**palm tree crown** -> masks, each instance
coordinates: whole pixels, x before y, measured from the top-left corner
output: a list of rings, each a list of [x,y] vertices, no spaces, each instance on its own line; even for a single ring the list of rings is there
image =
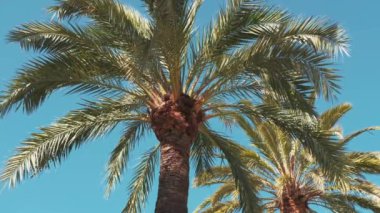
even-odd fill
[[[111,155],[107,169],[107,194],[113,189],[125,169],[128,156],[143,135],[152,129],[160,142],[160,146],[149,150],[138,167],[130,187],[131,193],[124,211],[140,211],[150,189],[157,158],[161,152],[160,194],[167,194],[166,185],[171,181],[176,184],[172,198],[183,204],[180,208],[186,208],[190,147],[198,171],[202,171],[211,161],[209,153],[215,148],[221,150],[227,158],[239,183],[246,181],[241,175],[245,173],[233,151],[234,145],[217,134],[208,127],[207,121],[212,118],[228,119],[228,113],[245,108],[240,100],[247,98],[258,100],[264,91],[275,92],[280,99],[289,99],[292,106],[311,111],[305,99],[312,91],[330,99],[339,87],[337,83],[338,78],[331,59],[334,55],[347,52],[347,38],[344,31],[336,24],[318,18],[296,19],[284,11],[264,6],[253,0],[229,0],[226,8],[221,10],[215,20],[201,32],[194,32],[195,17],[203,0],[143,0],[148,13],[146,17],[135,10],[115,0],[58,0],[56,5],[49,9],[59,18],[47,23],[35,22],[22,25],[9,33],[9,40],[20,44],[22,48],[39,52],[42,56],[32,60],[23,67],[0,97],[0,115],[3,116],[11,110],[20,108],[29,114],[38,108],[50,94],[61,88],[68,88],[67,92],[85,94],[89,99],[83,103],[83,108],[72,111],[52,125],[26,139],[15,155],[9,159],[1,178],[12,186],[26,177],[33,176],[50,167],[59,163],[74,149],[78,148],[87,141],[108,133],[122,123],[126,129]],[[270,116],[273,110],[263,107],[256,107],[250,112],[258,116]],[[255,199],[253,191],[240,186],[242,197]],[[248,203],[243,207],[251,212],[257,207]],[[163,208],[165,202],[160,199],[157,203],[158,209]]]
[[[337,181],[328,177],[307,150],[303,149],[299,141],[289,138],[289,134],[270,122],[256,122],[256,128],[245,125],[245,129],[251,140],[254,150],[245,150],[244,160],[251,172],[251,181],[260,192],[260,203],[267,212],[274,212],[278,209],[282,212],[296,212],[300,213],[313,212],[310,205],[315,205],[325,207],[333,212],[357,212],[356,205],[376,212],[380,212],[380,187],[364,179],[366,174],[380,174],[380,152],[346,152],[346,168],[345,173],[346,177],[345,184],[338,184]],[[198,176],[195,182],[195,186],[206,186],[216,184],[221,184],[214,194],[205,200],[195,212],[233,212],[241,207],[236,197],[239,193],[236,189],[231,173],[231,169],[227,167],[215,167]],[[315,127],[330,131],[336,135],[336,143],[344,146],[354,138],[362,133],[373,130],[379,130],[380,127],[369,127],[343,137],[341,129],[335,126],[336,122],[352,107],[348,104],[342,104],[328,110],[317,119],[306,117],[309,122],[315,122]]]

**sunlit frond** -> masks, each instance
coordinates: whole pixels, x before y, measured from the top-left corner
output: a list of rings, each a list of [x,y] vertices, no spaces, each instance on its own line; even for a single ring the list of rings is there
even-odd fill
[[[215,166],[197,175],[194,181],[193,185],[196,187],[204,186],[208,186],[217,183],[224,183],[228,182],[233,181],[233,176],[230,168],[229,167],[221,166]]]
[[[360,192],[358,193],[353,193],[354,195],[368,197],[374,199],[372,200],[380,199],[380,187],[377,185],[367,180],[359,178],[358,178],[354,180],[352,186],[352,191]],[[376,173],[379,174],[379,172]]]
[[[141,120],[145,118],[140,115],[127,114],[119,109],[110,107],[89,106],[81,110],[73,111],[49,127],[41,128],[41,133],[35,133],[28,139],[23,142],[23,145],[17,149],[17,153],[9,159],[4,170],[1,175],[1,179],[8,182],[10,186],[14,186],[25,178],[39,174],[45,169],[60,163],[72,150],[80,147],[85,142],[91,139],[97,138],[109,132],[120,122],[130,120]]]
[[[352,163],[354,168],[355,172],[362,173],[376,174],[380,174],[380,152],[349,152],[348,157]]]
[[[331,108],[323,113],[319,118],[319,122],[320,126],[321,129],[326,130],[331,129],[339,120],[342,117],[349,111],[350,111],[352,107],[350,104],[346,103],[345,103],[332,108]]]
[[[57,5],[49,8],[49,12],[50,11],[54,13],[61,19],[69,19],[80,16],[86,16],[92,19],[101,24],[108,23],[112,28],[112,29],[123,35],[129,36],[131,38],[125,37],[125,39],[136,39],[136,37],[147,38],[151,37],[151,30],[149,21],[147,20],[140,14],[135,10],[122,4],[117,1],[113,0],[93,0],[89,1],[85,0],[59,0]]]
[[[355,132],[351,134],[346,136],[338,142],[342,145],[346,144],[356,137],[359,136],[364,133],[376,130],[380,130],[380,126],[375,126],[371,127],[368,127]]]
[[[204,213],[231,213],[236,212],[240,209],[239,202],[237,201],[228,201],[230,202],[220,203],[219,203],[206,209],[203,211],[200,212]],[[197,212],[196,210],[195,212]]]
[[[236,192],[236,188],[233,182],[225,184],[222,186],[217,190],[215,192],[212,196],[211,198],[212,200],[212,205],[218,204],[217,203],[222,201],[223,199],[228,197],[228,196],[234,192]]]

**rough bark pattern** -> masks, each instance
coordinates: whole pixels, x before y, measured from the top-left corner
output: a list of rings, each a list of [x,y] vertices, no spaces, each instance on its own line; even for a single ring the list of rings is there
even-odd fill
[[[152,127],[161,145],[161,152],[160,171],[158,197],[156,204],[156,213],[188,213],[187,205],[189,182],[189,167],[190,147],[192,142],[197,134],[198,126],[202,116],[194,110],[195,101],[186,95],[181,95],[175,102],[169,94],[163,98],[163,104],[155,109],[152,109],[151,114]]]
[[[166,143],[161,145],[161,161],[160,168],[159,187],[155,213],[188,213],[187,205],[189,184],[189,156],[190,146],[179,146],[175,143]]]
[[[308,208],[306,202],[298,199],[295,199],[287,197],[285,199],[284,197],[281,205],[280,210],[283,213],[307,213]]]
[[[284,190],[283,194],[282,195],[282,199],[280,203],[280,212],[283,213],[307,213],[309,208],[308,208],[306,196],[302,193],[303,190],[293,186],[288,186],[288,188]]]

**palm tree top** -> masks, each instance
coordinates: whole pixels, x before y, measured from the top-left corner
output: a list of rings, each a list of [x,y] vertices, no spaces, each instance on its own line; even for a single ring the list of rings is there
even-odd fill
[[[285,95],[280,89],[290,85],[279,85],[292,75],[299,74],[292,82],[293,86],[299,86],[296,91],[301,93],[302,80],[312,83],[316,91],[329,98],[338,87],[335,81],[338,77],[333,69],[329,68],[331,55],[348,52],[347,36],[341,27],[320,18],[294,19],[287,13],[278,9],[269,8],[255,1],[229,0],[226,9],[221,11],[213,22],[203,30],[194,32],[195,17],[203,0],[187,1],[144,1],[149,16],[145,17],[137,11],[114,0],[60,0],[56,6],[52,6],[49,10],[57,15],[59,21],[46,23],[36,22],[22,25],[11,32],[8,39],[13,42],[18,42],[23,49],[46,53],[47,55],[33,60],[24,67],[9,88],[2,96],[2,116],[11,109],[21,107],[27,112],[33,112],[51,92],[62,87],[73,87],[72,92],[94,93],[113,92],[127,94],[131,97],[143,99],[151,107],[158,107],[165,95],[171,95],[176,99],[182,94],[186,94],[197,100],[202,105],[223,95],[242,97],[234,93],[245,91],[257,91],[259,86],[255,77],[268,84],[279,93]],[[75,24],[70,20],[80,17],[90,18],[90,22],[84,26]],[[42,92],[46,79],[36,78],[41,74],[52,81],[48,90]],[[268,75],[273,75],[280,71],[275,77],[284,81],[272,82]],[[246,82],[242,78],[247,72],[254,78]],[[52,67],[59,68],[56,72],[45,73]],[[120,83],[124,81],[128,82],[127,86]],[[66,78],[70,74],[70,81]],[[79,71],[72,72],[73,68]]]
[[[305,149],[299,141],[292,138],[279,127],[269,122],[257,122],[255,127],[245,129],[251,140],[252,149],[243,151],[244,161],[251,172],[252,185],[261,193],[260,202],[264,209],[271,213],[277,210],[288,212],[285,207],[294,205],[307,212],[313,212],[311,207],[320,206],[324,207],[334,212],[357,212],[356,205],[376,212],[380,210],[380,187],[365,179],[365,174],[380,174],[380,152],[367,152],[345,151],[346,160],[344,173],[346,177],[344,181],[330,178],[318,164],[313,156]],[[196,187],[217,184],[221,184],[217,190],[199,206],[196,212],[233,212],[241,207],[236,199],[238,194],[233,181],[230,168],[226,167],[215,167],[198,176],[194,183]],[[342,104],[328,110],[313,121],[309,116],[308,120],[316,123],[315,127],[330,131],[335,137],[337,143],[344,147],[353,139],[363,133],[374,130],[380,130],[379,126],[369,127],[342,137],[342,130],[335,125],[352,107],[348,104]]]

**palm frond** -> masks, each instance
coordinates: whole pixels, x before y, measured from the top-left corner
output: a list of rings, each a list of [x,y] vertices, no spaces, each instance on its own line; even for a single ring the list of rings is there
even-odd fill
[[[164,64],[168,74],[169,83],[174,97],[177,98],[182,91],[183,93],[181,84],[182,80],[182,68],[186,59],[187,46],[191,38],[192,24],[190,24],[191,20],[185,19],[191,17],[189,16],[188,0],[168,0],[166,1],[152,1],[148,4],[153,6],[151,14],[154,23],[154,27],[152,43],[157,49],[157,53],[160,57],[162,65]],[[193,8],[195,11],[197,8]]]
[[[210,141],[208,139],[203,133],[198,133],[196,140],[193,143],[191,149],[191,157],[192,161],[195,166],[195,174],[197,175],[211,168],[214,163],[215,151],[215,145]]]
[[[119,181],[126,167],[130,152],[131,152],[139,141],[145,134],[148,127],[146,122],[138,120],[139,121],[134,121],[127,123],[124,133],[118,144],[112,152],[109,160],[107,166],[107,183],[105,195],[108,197],[111,192]]]
[[[202,203],[198,205],[196,209],[193,211],[195,213],[199,213],[204,211],[201,211],[205,209],[211,204],[211,200],[212,199],[209,198],[205,199]]]
[[[305,85],[306,82],[311,83],[314,88],[308,88],[308,90],[312,90],[317,94],[321,94],[326,98],[331,98],[339,89],[337,82],[339,79],[335,69],[328,68],[331,64],[329,57],[299,45],[293,43],[289,44],[276,43],[270,38],[261,38],[254,46],[255,55],[262,57],[253,61],[253,64],[249,66],[255,69],[260,68],[263,70],[258,69],[258,71],[269,76],[277,76],[281,79],[285,79],[279,82],[281,83],[289,78],[288,75],[297,77],[301,80],[299,85]],[[281,70],[277,75],[273,72]],[[269,45],[272,48],[268,48]],[[276,90],[277,93],[280,90]]]
[[[216,183],[225,183],[233,181],[233,176],[229,167],[221,166],[215,166],[197,175],[193,183],[195,187],[205,186],[209,186]]]
[[[232,49],[249,42],[259,37],[256,33],[256,35],[247,33],[248,28],[253,26],[269,24],[275,22],[281,22],[287,19],[287,14],[280,10],[263,6],[258,3],[258,2],[250,0],[229,0],[226,9],[220,11],[216,20],[203,35],[201,41],[193,48],[196,50],[192,55],[192,66],[189,71],[187,80],[185,84],[186,88],[192,93],[202,75],[206,76],[203,85],[206,85],[211,82],[214,77],[220,74],[215,70],[205,69],[208,64],[213,63],[218,64],[219,58]]]
[[[145,153],[142,158],[139,164],[137,165],[135,175],[132,180],[129,186],[129,192],[130,192],[128,201],[125,207],[122,212],[124,213],[137,212],[141,212],[148,197],[154,178],[156,165],[158,161],[159,157],[159,150],[160,146],[157,145]]]
[[[336,75],[334,70],[327,67],[330,63],[327,62],[328,57],[314,52],[313,50],[303,48],[302,46],[292,45],[281,45],[274,43],[269,39],[263,38],[254,43],[250,48],[243,48],[230,55],[226,55],[221,61],[221,65],[215,69],[215,72],[200,84],[200,88],[197,90],[197,94],[201,94],[203,90],[206,91],[204,96],[212,96],[214,90],[218,89],[227,83],[236,79],[243,75],[246,81],[256,82],[258,78],[262,87],[262,91],[257,91],[265,94],[271,92],[280,98],[281,102],[292,104],[293,108],[298,108],[310,111],[311,106],[306,99],[314,92],[318,93],[323,93],[325,97],[331,97],[339,88],[336,82],[340,77]]]
[[[223,199],[231,195],[236,189],[236,188],[233,182],[229,183],[224,184],[217,189],[210,197],[211,201],[211,205],[215,205],[221,202],[222,202]]]
[[[252,145],[255,147],[259,148],[259,149],[264,156],[266,155],[265,150],[266,150],[265,145],[267,145],[266,143],[261,136],[258,130],[259,126],[260,128],[260,123],[257,119],[251,118],[253,122],[251,123],[246,119],[242,116],[234,116],[236,120],[236,121],[250,139]],[[250,169],[261,168],[267,173],[268,173],[274,176],[275,170],[271,163],[256,152],[251,150],[246,149],[248,150],[244,150],[243,157],[244,161],[246,161],[246,165],[248,165]],[[256,125],[256,129],[252,127],[252,125]],[[269,157],[268,155],[265,157]]]
[[[371,197],[374,199],[380,199],[380,188],[379,186],[364,179],[358,178],[354,181],[353,186],[353,191],[359,192],[361,196],[370,197]],[[358,193],[353,193],[354,195],[358,195]]]
[[[201,212],[204,213],[229,213],[238,212],[239,208],[240,210],[239,202],[235,201],[227,201],[229,202],[219,203],[217,204],[208,208]]]
[[[42,132],[33,134],[30,138],[23,142],[23,145],[17,149],[17,153],[9,159],[1,176],[1,180],[9,183],[12,187],[27,177],[34,176],[42,172],[43,170],[61,163],[62,160],[67,157],[72,150],[78,148],[85,142],[91,139],[97,138],[109,132],[120,122],[130,120],[138,120],[145,119],[140,115],[127,114],[120,110],[110,107],[89,106],[81,110],[73,111],[49,127],[41,128]]]
[[[280,29],[284,31],[283,39],[294,42],[299,42],[311,46],[314,50],[326,53],[333,56],[338,54],[347,55],[349,54],[348,37],[344,29],[340,26],[338,24],[329,22],[326,18],[311,17],[304,19],[294,19],[289,21],[284,29]]]
[[[352,195],[348,195],[347,198],[348,201],[356,204],[363,208],[371,210],[374,212],[379,212],[380,210],[380,200],[378,197],[377,199],[375,198],[371,199],[370,197],[364,197]]]
[[[242,102],[241,109],[242,113],[248,117],[254,117],[260,115],[276,124],[279,128],[288,133],[293,137],[300,141],[304,148],[310,152],[326,176],[328,176],[330,179],[343,187],[348,187],[348,182],[346,174],[350,171],[347,166],[349,163],[347,158],[344,154],[344,148],[338,144],[332,132],[318,129],[315,127],[315,123],[310,122],[311,117],[308,119],[304,119],[305,114],[301,114],[287,110],[282,110],[275,106],[261,105],[263,106],[252,106],[252,104],[248,102]],[[337,162],[332,165],[331,162]]]
[[[260,211],[260,207],[259,200],[257,196],[257,191],[256,187],[260,184],[258,182],[254,182],[249,176],[249,172],[248,171],[243,163],[240,158],[241,148],[233,142],[226,138],[214,132],[203,126],[200,131],[204,133],[221,151],[230,165],[235,181],[236,186],[239,191],[240,201],[242,210],[247,212],[251,212]]]
[[[347,154],[348,157],[352,163],[353,168],[352,168],[355,172],[359,173],[380,174],[380,153],[378,152],[351,152]]]
[[[327,193],[323,195],[322,194],[321,199],[323,200],[321,203],[317,203],[317,205],[325,207],[332,210],[335,213],[346,213],[344,212],[351,213],[356,213],[356,211],[354,206],[352,203],[348,202],[347,198],[339,194],[331,193]]]
[[[18,42],[23,49],[28,50],[32,50],[40,52],[55,53],[82,51],[86,49],[89,51],[94,51],[94,49],[103,47],[105,40],[100,38],[101,34],[97,33],[93,25],[83,27],[76,25],[70,24],[66,26],[60,23],[52,21],[53,22],[45,23],[37,22],[25,24],[11,31],[8,36],[8,40],[11,42]]]
[[[334,73],[337,71],[326,67],[331,63],[331,56],[325,53],[330,51],[328,47],[324,50],[320,46],[321,52],[307,46],[308,42],[297,36],[293,36],[291,40],[287,39],[286,32],[288,28],[294,28],[292,21],[285,21],[287,22],[277,24],[269,30],[253,44],[251,48],[248,48],[248,53],[246,57],[252,55],[253,51],[259,53],[258,56],[265,56],[265,60],[269,61],[274,60],[268,64],[272,66],[267,72],[274,71],[274,70],[286,68],[283,72],[287,72],[286,69],[290,70],[294,70],[307,76],[309,81],[312,82],[315,89],[318,93],[322,93],[327,98],[334,97],[332,92],[336,92],[339,88],[336,81],[339,80],[339,76]],[[308,25],[308,20],[300,21],[300,25]],[[257,58],[256,60],[249,60],[255,63],[254,69],[261,66],[256,65]],[[341,41],[342,46],[347,45],[347,41]],[[329,27],[327,23],[320,28]],[[259,60],[262,64],[263,59]],[[282,64],[284,67],[278,66]],[[333,37],[335,35],[329,35]]]
[[[123,5],[117,1],[113,0],[94,0],[90,1],[82,0],[59,0],[57,5],[49,8],[49,11],[55,13],[61,19],[69,18],[69,19],[81,16],[86,16],[92,19],[101,24],[107,23],[112,26],[112,27],[117,33],[121,33],[123,35],[127,34],[130,38],[126,37],[124,39],[135,39],[148,38],[152,35],[150,24],[148,20],[147,20],[138,12],[128,7]]]
[[[127,53],[130,63],[132,63],[139,69],[140,77],[144,76],[143,80],[148,81],[147,76],[151,76],[163,86],[167,83],[163,77],[162,71],[159,67],[159,59],[151,49],[152,28],[151,23],[138,12],[131,8],[122,4],[116,0],[102,0],[86,1],[82,0],[78,1],[69,0],[67,1],[58,1],[58,5],[51,7],[50,11],[55,12],[60,19],[70,19],[83,16],[90,18],[93,22],[88,25],[92,25],[89,35],[95,33],[96,41],[100,42],[100,47],[112,48],[113,51],[119,52],[121,51]],[[88,48],[91,50],[94,48]]]
[[[344,145],[351,141],[351,140],[364,133],[376,130],[380,130],[380,126],[375,126],[371,127],[368,127],[355,132],[345,137],[338,142],[342,145]]]
[[[338,213],[349,212],[356,213],[357,211],[354,205],[357,205],[363,208],[373,210],[371,211],[376,212],[380,211],[380,203],[378,199],[373,199],[370,197],[363,197],[359,195],[344,195],[336,193],[333,193],[329,194],[323,195],[323,199],[327,202],[327,204],[333,211]]]
[[[117,60],[110,62],[101,61],[85,57],[81,58],[77,55],[56,55],[54,56],[38,58],[32,61],[26,66],[21,71],[13,80],[9,86],[7,91],[3,92],[0,97],[0,113],[2,116],[13,108],[23,107],[25,111],[29,113],[33,111],[54,91],[60,88],[67,87],[71,87],[71,92],[79,92],[91,94],[116,94],[126,93],[132,95],[133,93],[126,88],[122,83],[123,72],[129,69],[122,70],[119,66]],[[103,69],[112,62],[116,62],[108,67],[108,69]]]
[[[287,19],[287,13],[276,8],[265,7],[256,1],[248,0],[229,0],[228,4],[224,10],[220,11],[216,20],[209,32],[207,32],[203,42],[205,42],[202,47],[209,52],[211,60],[215,56],[230,50],[230,48],[236,47],[248,41],[262,36],[262,34],[253,34],[247,33],[247,29],[252,26],[263,25],[275,22],[279,23]]]
[[[329,109],[319,116],[319,120],[320,128],[324,130],[327,130],[332,128],[339,120],[342,117],[349,111],[353,108],[352,107],[350,104],[346,103],[344,103]]]

